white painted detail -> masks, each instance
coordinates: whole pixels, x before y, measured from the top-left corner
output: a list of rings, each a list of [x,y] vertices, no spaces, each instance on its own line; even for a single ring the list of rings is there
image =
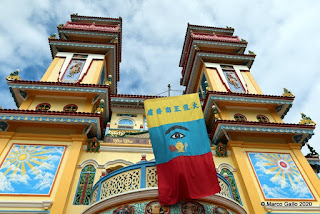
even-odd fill
[[[58,52],[56,55],[56,56],[61,57],[65,57],[66,59],[63,64],[59,75],[58,81],[61,81],[64,74],[74,54],[79,54],[88,55],[88,57],[87,57],[84,65],[79,76],[78,82],[82,78],[87,71],[93,59],[99,59],[103,60],[105,56],[103,55],[96,54],[78,53],[62,52]]]
[[[227,168],[228,169],[232,172],[235,172],[236,170],[234,167],[226,163],[221,163],[218,167],[217,169],[219,169],[216,171],[220,172],[223,168]]]
[[[118,163],[123,164],[128,166],[134,164],[133,162],[128,161],[121,159],[115,159],[117,160],[109,161],[103,165],[104,167],[105,168],[106,168],[111,165],[116,164]]]
[[[208,67],[216,68],[222,80],[225,84],[228,89],[231,90],[231,89],[226,78],[220,65],[221,64],[216,63],[204,62],[205,66]],[[239,78],[239,80],[243,86],[246,93],[248,92],[247,86],[245,81],[240,71],[241,70],[249,70],[247,66],[232,65],[236,73]]]
[[[239,78],[239,79],[241,82],[243,86],[245,91],[246,91],[247,94],[248,92],[248,90],[247,85],[240,71],[240,69],[243,70],[249,70],[247,66],[243,66],[233,65],[234,68],[236,73]]]
[[[42,201],[0,201],[0,207],[11,208],[41,208],[46,209],[46,210],[50,208],[53,202],[50,200],[46,200]]]

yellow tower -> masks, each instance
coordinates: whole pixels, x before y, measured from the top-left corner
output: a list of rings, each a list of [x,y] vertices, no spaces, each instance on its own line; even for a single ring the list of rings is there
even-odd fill
[[[300,150],[312,136],[315,124],[310,118],[305,116],[300,124],[286,124],[282,120],[292,105],[295,96],[285,88],[283,96],[264,95],[251,74],[250,69],[256,55],[250,50],[248,54],[244,54],[247,45],[246,41],[233,35],[234,29],[229,27],[222,28],[188,25],[187,31],[180,62],[182,69],[182,75],[181,84],[186,87],[185,93],[198,93],[203,100],[203,110],[209,135],[216,152],[215,162],[228,164],[230,168],[234,168],[234,175],[242,203],[248,213],[315,213],[320,212],[319,204],[320,182]],[[226,167],[222,172],[228,172]]]

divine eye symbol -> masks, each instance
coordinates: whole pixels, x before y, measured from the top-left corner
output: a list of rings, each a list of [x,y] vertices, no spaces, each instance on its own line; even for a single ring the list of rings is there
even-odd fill
[[[185,135],[179,132],[174,132],[176,133],[172,134],[170,138],[175,139],[180,139],[185,137]]]

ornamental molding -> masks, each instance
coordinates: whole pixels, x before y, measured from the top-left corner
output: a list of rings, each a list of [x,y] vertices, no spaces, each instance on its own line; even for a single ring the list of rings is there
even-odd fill
[[[153,149],[152,148],[134,147],[125,147],[107,146],[100,146],[100,152],[117,152],[134,153],[153,153]],[[86,151],[87,147],[88,146],[84,146],[83,145],[82,150]]]
[[[122,164],[126,166],[128,166],[134,164],[133,162],[124,160],[125,159],[117,159],[115,160],[106,162],[103,166],[105,170],[108,166],[110,166],[116,164]]]
[[[0,207],[13,208],[41,208],[46,209],[46,210],[50,208],[53,202],[52,200],[45,200],[41,201],[0,201]],[[1,210],[0,213],[2,212]]]
[[[228,169],[232,172],[236,172],[236,169],[232,166],[226,163],[222,163],[218,166],[217,171],[219,172],[224,168]]]
[[[76,167],[81,168],[83,168],[88,165],[92,165],[97,169],[106,169],[108,166],[116,164],[121,164],[127,166],[134,164],[135,163],[122,159],[118,159],[111,161],[109,161],[102,165],[101,165],[95,160],[93,159],[89,159],[84,161]]]
[[[305,134],[314,135],[314,134],[313,130],[301,129],[292,128],[288,128],[278,127],[280,128],[266,127],[249,126],[229,125],[220,125],[218,129],[215,133],[214,136],[215,136],[212,141],[213,144],[216,144],[217,141],[221,132],[221,131],[225,130],[240,131],[261,132],[274,133],[290,133]]]
[[[96,21],[100,22],[101,21],[112,22],[110,21],[120,23],[122,22],[118,19],[103,19],[103,17],[99,18],[98,17],[96,18],[86,17],[82,17],[76,16],[78,17],[71,17],[72,20],[85,20]]]
[[[81,117],[76,118],[76,116],[72,117],[65,116],[59,117],[55,116],[57,115],[48,116],[38,115],[30,116],[18,115],[14,116],[10,115],[0,115],[0,119],[2,120],[17,121],[29,121],[33,122],[38,121],[38,122],[63,123],[77,123],[92,124],[96,124],[97,128],[96,129],[96,134],[99,138],[100,136],[99,130],[100,128],[100,119],[87,119],[91,117],[84,116],[84,118],[79,118]]]
[[[293,101],[283,100],[278,100],[267,98],[257,98],[241,97],[217,95],[210,95],[209,100],[209,102],[216,100],[221,101],[227,101],[252,103],[271,104],[277,104],[281,105],[285,104],[292,105]],[[206,105],[206,109],[204,115],[206,116],[210,108],[208,107],[211,105]]]
[[[226,46],[239,47],[246,47],[246,44],[240,43],[230,43],[227,41],[215,41],[215,42],[208,40],[210,41],[206,41],[198,40],[200,38],[195,38],[194,43],[197,44],[205,44],[220,45]]]
[[[110,208],[116,204],[123,204],[155,199],[158,198],[158,187],[148,188],[140,189],[122,193],[105,198],[93,204],[85,210],[84,210],[83,214],[97,213],[102,210]],[[237,213],[241,214],[245,214],[247,213],[243,207],[238,203],[234,200],[221,195],[219,193],[214,195],[199,199],[197,200],[200,202],[204,202],[212,204],[216,204],[223,205],[229,209]]]
[[[93,32],[83,31],[82,30],[78,31],[80,29],[65,30],[67,29],[59,29],[59,32],[72,34],[76,34],[91,35],[100,36],[113,37],[117,36],[114,34],[117,34],[117,32],[111,33],[97,33]]]
[[[196,30],[203,30],[208,31],[208,29],[212,29],[212,31],[219,32],[231,33],[235,30],[232,29],[228,30],[230,29],[217,28],[207,27],[203,26],[203,27],[192,25],[188,25],[190,26],[190,30],[189,31],[193,29]]]
[[[143,100],[143,98],[138,99],[140,98],[136,99],[124,98],[111,98],[111,101],[114,102],[127,102],[131,103],[134,102],[139,103],[143,103],[144,98]]]
[[[95,168],[100,169],[104,169],[103,165],[99,165],[97,161],[92,159],[89,159],[84,161],[76,167],[81,168],[83,168],[88,165],[93,165]]]
[[[60,91],[75,91],[82,92],[99,93],[107,93],[107,90],[109,89],[93,89],[81,87],[72,87],[68,86],[64,87],[58,86],[47,86],[29,85],[11,85],[10,83],[9,88],[27,89],[35,89],[46,90],[53,91],[51,90]]]
[[[98,44],[86,44],[78,42],[64,42],[50,41],[50,45],[54,45],[67,46],[82,47],[97,48],[108,48],[113,49],[115,48],[114,45]]]
[[[17,116],[7,115],[2,115],[1,114],[0,119],[5,120],[9,120],[26,121],[30,121],[49,122],[57,122],[76,123],[94,123],[98,124],[98,119],[87,119],[87,117],[83,118],[65,117],[57,117],[54,115],[51,117],[39,115],[33,116],[25,116],[21,115]]]

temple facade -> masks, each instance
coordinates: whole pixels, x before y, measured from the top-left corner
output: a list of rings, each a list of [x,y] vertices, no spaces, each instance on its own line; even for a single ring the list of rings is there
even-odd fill
[[[0,109],[0,213],[43,213],[58,214],[89,213],[118,214],[192,213],[199,214],[207,213],[227,214],[248,213],[252,214],[273,213],[320,213],[320,180],[316,173],[320,170],[319,154],[307,143],[314,133],[315,125],[311,118],[303,114],[300,122],[294,124],[284,123],[283,119],[292,106],[295,97],[287,88],[282,95],[265,95],[253,77],[250,70],[256,56],[251,50],[246,54],[247,41],[234,35],[234,29],[230,27],[222,28],[188,24],[180,60],[181,74],[180,84],[185,87],[183,94],[199,93],[221,192],[215,195],[193,200],[186,200],[171,206],[160,205],[158,201],[157,180],[157,172],[145,115],[144,100],[158,98],[160,96],[117,94],[117,85],[120,80],[120,68],[122,45],[122,18],[89,17],[72,14],[71,20],[57,26],[58,35],[54,34],[49,37],[49,44],[53,60],[39,82],[20,80],[18,69],[7,77],[9,89],[18,109]],[[307,146],[311,152],[305,157],[301,151],[302,146]]]

